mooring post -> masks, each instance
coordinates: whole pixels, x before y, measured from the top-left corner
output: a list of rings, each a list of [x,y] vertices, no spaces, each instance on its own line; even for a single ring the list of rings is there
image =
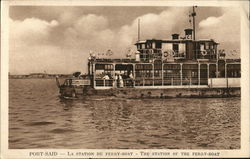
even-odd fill
[[[164,68],[164,64],[162,62],[162,87],[164,84],[164,71],[163,73]]]
[[[198,63],[198,85],[200,85],[200,63]]]
[[[227,78],[227,63],[225,63],[225,78]]]
[[[136,79],[135,75],[136,77],[135,68],[135,64],[133,64],[133,80],[132,78],[133,82],[133,87],[135,87],[135,77]]]
[[[92,66],[93,72],[93,78],[94,84],[93,82],[94,86],[93,85],[94,89],[96,86],[95,73],[96,73],[95,70],[95,63],[93,63],[93,68]]]
[[[114,81],[113,79],[113,85],[112,83],[114,89],[117,85],[117,81],[115,71],[115,64],[113,64],[113,77]]]
[[[152,85],[154,86],[154,70],[155,72],[154,67],[154,60],[152,65],[153,73],[152,74],[153,78],[152,76],[153,81]]]
[[[182,66],[183,64],[181,62],[180,67],[180,76],[181,86],[183,82],[182,81],[182,77],[183,79],[182,75],[183,77],[182,72]]]

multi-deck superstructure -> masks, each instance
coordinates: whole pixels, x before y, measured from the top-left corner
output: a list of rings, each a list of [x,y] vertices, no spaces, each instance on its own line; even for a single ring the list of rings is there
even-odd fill
[[[218,43],[213,39],[207,39],[195,40],[195,27],[192,29],[184,29],[184,36],[180,36],[179,34],[172,34],[171,39],[156,39],[138,40],[135,44],[137,50],[134,54],[133,59],[131,56],[121,59],[99,58],[92,54],[89,58],[88,63],[88,75],[83,79],[78,77],[70,79],[67,79],[64,85],[60,85],[61,93],[64,94],[66,89],[70,90],[70,94],[74,96],[80,94],[98,94],[98,90],[102,90],[103,94],[105,94],[104,90],[112,90],[113,93],[106,93],[107,94],[116,94],[116,92],[120,90],[124,91],[133,96],[133,92],[139,92],[140,95],[136,94],[136,96],[152,95],[157,90],[156,92],[162,91],[159,96],[164,96],[166,92],[175,90],[174,96],[181,96],[187,92],[187,95],[202,95],[207,94],[211,95],[216,94],[228,95],[236,94],[240,95],[240,86],[241,68],[240,59],[227,59],[225,50],[218,50]],[[211,93],[215,91],[216,89],[217,93]],[[196,14],[192,14],[193,18]],[[166,93],[169,95],[172,93]]]

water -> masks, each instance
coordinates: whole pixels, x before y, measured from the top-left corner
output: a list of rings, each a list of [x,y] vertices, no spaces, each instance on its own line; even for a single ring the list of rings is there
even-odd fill
[[[181,99],[133,100],[109,98],[98,98],[75,100],[60,100],[55,80],[49,79],[11,79],[9,86],[9,148],[14,149],[39,148],[92,149],[178,149],[240,149],[240,98],[194,99]]]

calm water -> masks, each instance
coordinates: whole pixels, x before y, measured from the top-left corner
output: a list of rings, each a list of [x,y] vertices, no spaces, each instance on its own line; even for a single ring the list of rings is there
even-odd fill
[[[120,149],[124,148],[137,149],[146,148],[155,149],[240,149],[240,98],[204,99],[183,99],[131,100],[110,98],[77,100],[60,100],[58,97],[58,90],[54,79],[11,79],[9,87],[9,148],[17,149],[28,148],[74,148],[89,149],[93,148],[104,149],[115,148]]]

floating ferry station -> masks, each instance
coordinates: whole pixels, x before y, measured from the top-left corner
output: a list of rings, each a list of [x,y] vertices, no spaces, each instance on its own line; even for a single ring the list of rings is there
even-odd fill
[[[77,97],[84,95],[107,95],[131,98],[159,98],[182,97],[225,97],[240,96],[241,59],[227,59],[226,52],[218,49],[219,43],[212,39],[204,39],[196,40],[195,31],[195,18],[196,14],[194,8],[191,15],[193,19],[193,28],[184,29],[183,36],[176,33],[172,35],[169,39],[154,39],[140,40],[138,32],[138,40],[135,44],[137,51],[134,52],[134,59],[130,55],[123,59],[99,58],[92,53],[88,60],[88,74],[84,76],[77,75],[69,79],[66,79],[62,86],[57,78],[58,87],[62,96]],[[108,50],[107,54],[111,54],[112,50]]]

